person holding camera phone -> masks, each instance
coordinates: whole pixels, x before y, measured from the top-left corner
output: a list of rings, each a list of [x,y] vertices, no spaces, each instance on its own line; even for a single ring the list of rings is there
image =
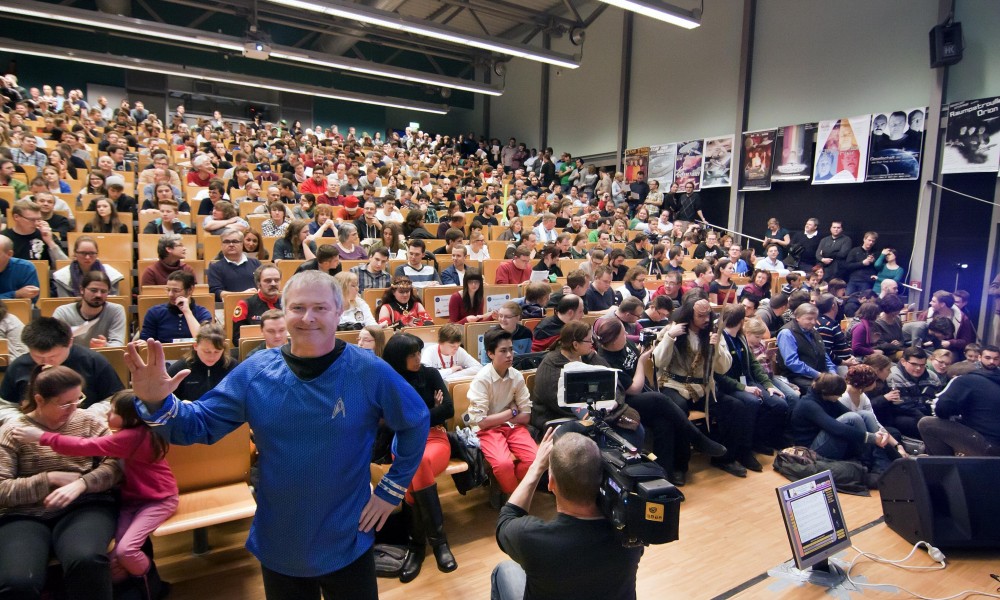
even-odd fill
[[[643,552],[642,547],[624,547],[617,538],[613,525],[604,516],[597,504],[598,491],[603,477],[603,467],[599,446],[591,439],[578,433],[564,433],[556,439],[551,428],[545,435],[538,449],[535,460],[499,515],[496,535],[499,546],[512,560],[502,562],[493,570],[491,598],[503,600],[519,600],[523,598],[546,598],[552,600],[585,598],[634,599],[637,568]],[[549,522],[528,515],[533,495],[547,470],[548,488],[555,496],[557,516]]]

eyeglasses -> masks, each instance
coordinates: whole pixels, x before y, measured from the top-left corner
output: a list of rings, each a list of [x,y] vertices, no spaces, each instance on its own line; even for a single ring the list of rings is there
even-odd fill
[[[22,215],[15,213],[14,212],[14,216],[25,220],[30,222],[35,223],[42,220],[42,218],[40,217],[26,217]]]
[[[95,251],[76,251],[75,254],[76,256],[91,257],[97,256],[98,253]]]
[[[61,410],[69,410],[74,409],[86,400],[86,395],[82,393],[80,397],[77,401],[59,405],[57,406]]]
[[[589,339],[579,340],[578,343],[583,343],[587,344],[592,345],[595,343],[593,339],[591,338],[587,338]]]
[[[915,368],[919,369],[926,368],[926,363],[918,363],[910,361],[904,361],[912,367]]]

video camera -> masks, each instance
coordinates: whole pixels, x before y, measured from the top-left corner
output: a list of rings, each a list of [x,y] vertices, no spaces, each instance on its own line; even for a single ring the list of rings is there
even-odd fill
[[[656,343],[658,335],[662,329],[662,327],[651,327],[642,329],[639,333],[639,338],[640,346],[643,351],[653,347]]]
[[[588,410],[588,418],[563,431],[575,431],[592,438],[601,448],[602,464],[604,475],[599,491],[598,504],[606,518],[611,521],[623,546],[632,547],[669,543],[678,539],[680,501],[683,495],[666,478],[664,470],[654,461],[652,456],[638,449],[618,433],[607,423],[608,409],[597,407],[599,402],[606,405],[607,401],[615,399],[615,377],[608,378],[604,372],[565,373],[565,397],[585,404]]]

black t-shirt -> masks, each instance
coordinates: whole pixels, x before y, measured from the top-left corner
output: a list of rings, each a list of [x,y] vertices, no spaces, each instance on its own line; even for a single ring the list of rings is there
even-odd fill
[[[635,586],[638,564],[643,553],[643,548],[626,548],[621,545],[610,522],[605,519],[580,519],[561,513],[549,522],[530,516],[521,508],[509,503],[500,510],[496,536],[501,549],[524,568],[527,578],[523,600],[577,600],[583,598],[599,598],[603,600],[632,600],[636,598]]]
[[[343,340],[337,339],[333,350],[329,353],[320,357],[299,357],[291,354],[290,343],[281,347],[281,355],[289,368],[298,379],[305,381],[310,381],[322,375],[345,350],[347,344]]]
[[[107,398],[124,387],[116,372],[106,359],[93,350],[73,345],[66,360],[62,364],[83,376],[84,380],[83,393],[87,396],[85,401],[80,408],[86,408]],[[36,364],[27,352],[14,360],[9,367],[0,387],[0,397],[11,402],[20,402],[24,397],[31,374]]]
[[[48,222],[53,234],[53,236],[64,250],[67,248],[67,244],[68,232],[73,230],[68,219],[62,215],[53,213],[51,217],[45,220]]]
[[[624,387],[629,387],[634,376],[640,353],[633,342],[627,340],[625,345],[620,351],[611,351],[602,347],[598,350],[598,354],[612,367],[622,371],[623,375],[619,377],[619,384],[625,384]]]
[[[20,258],[26,260],[50,260],[48,247],[42,239],[41,234],[37,230],[27,235],[22,235],[16,232],[13,229],[7,228],[1,234],[11,239],[13,244],[13,257]]]

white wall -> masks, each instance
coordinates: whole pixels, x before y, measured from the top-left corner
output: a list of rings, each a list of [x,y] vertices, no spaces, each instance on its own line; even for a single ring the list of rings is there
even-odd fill
[[[548,143],[558,156],[562,151],[570,151],[574,156],[607,152],[615,149],[617,141],[621,70],[623,10],[610,7],[587,29],[582,64],[578,69],[550,68],[549,134]],[[580,49],[569,42],[568,36],[553,41],[552,50],[572,55]]]
[[[927,104],[934,85],[934,73],[929,67],[928,32],[936,22],[938,2],[930,0],[839,0],[832,2],[817,0],[762,0],[758,5],[748,126],[750,130],[870,113],[874,111]]]
[[[690,31],[639,15],[635,16],[632,70],[630,114],[627,146],[631,148],[726,134],[734,129],[736,119],[743,3],[736,0],[706,0],[702,25]]]
[[[491,136],[500,138],[504,143],[512,136],[527,144],[528,148],[537,147],[540,142],[540,118],[541,78],[542,68],[541,63],[519,58],[515,58],[506,64],[506,74],[504,80],[504,95],[490,98],[490,124]],[[499,79],[494,74],[494,83]]]
[[[1000,5],[994,0],[958,0],[956,10],[956,21],[961,22],[966,43],[963,59],[960,63],[949,68],[947,97],[949,102],[975,99],[1000,95],[1000,37],[995,30],[1000,22]]]

